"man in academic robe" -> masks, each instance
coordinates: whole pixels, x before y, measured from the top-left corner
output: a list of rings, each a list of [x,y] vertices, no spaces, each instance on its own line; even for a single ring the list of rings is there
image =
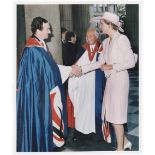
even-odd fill
[[[86,42],[83,46],[78,52],[76,65],[81,66],[84,74],[82,75],[83,76],[70,78],[69,81],[68,87],[69,95],[70,100],[73,105],[74,111],[75,124],[70,125],[71,127],[75,126],[76,131],[77,131],[85,135],[95,135],[96,138],[99,139],[103,138],[102,133],[102,128],[101,111],[102,107],[104,90],[105,84],[105,77],[104,72],[103,72],[99,69],[97,69],[91,72],[86,73],[85,71],[85,67],[83,67],[96,62],[97,62],[101,53],[103,52],[102,46],[98,39],[98,35],[95,29],[90,27],[87,31],[86,36]],[[72,120],[71,118],[68,119]]]
[[[20,61],[18,74],[17,85],[17,123],[17,152],[45,152],[52,151],[56,148],[63,146],[65,142],[66,130],[66,110],[64,94],[62,83],[71,75],[77,75],[81,73],[81,71],[78,67],[74,66],[65,66],[57,65],[49,51],[47,49],[44,39],[47,39],[49,34],[51,33],[49,24],[47,20],[41,17],[37,17],[33,19],[31,26],[32,35],[33,36],[29,38],[23,51],[23,54]]]

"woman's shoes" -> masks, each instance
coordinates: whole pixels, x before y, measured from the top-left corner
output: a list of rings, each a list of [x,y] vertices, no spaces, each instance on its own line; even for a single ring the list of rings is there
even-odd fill
[[[124,146],[124,150],[128,149],[131,150],[132,146],[132,144],[129,140]]]

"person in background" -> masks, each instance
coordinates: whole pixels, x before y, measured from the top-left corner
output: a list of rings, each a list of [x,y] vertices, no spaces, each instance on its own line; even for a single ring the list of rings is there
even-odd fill
[[[64,45],[65,45],[64,55],[64,59],[63,62],[64,60],[64,65],[69,66],[74,64],[75,62],[75,60],[77,52],[77,43],[76,45],[77,38],[76,34],[73,32],[69,31],[66,33],[65,40],[66,41]]]
[[[65,44],[62,46],[64,46],[63,53],[64,57],[63,55],[63,65],[68,66],[72,66],[75,62],[76,55],[77,51],[77,47],[76,40],[77,42],[76,35],[74,32],[68,31],[67,33],[66,31],[65,40]],[[68,84],[68,80],[66,80],[66,82],[64,84],[65,92],[67,96]]]
[[[67,42],[65,40],[65,36],[68,30],[66,28],[62,27],[61,28],[61,35],[62,43],[63,43]]]
[[[61,28],[61,35],[62,49],[62,55],[63,65],[64,65],[65,51],[65,44],[66,42],[65,37],[68,30],[66,28],[62,27]]]

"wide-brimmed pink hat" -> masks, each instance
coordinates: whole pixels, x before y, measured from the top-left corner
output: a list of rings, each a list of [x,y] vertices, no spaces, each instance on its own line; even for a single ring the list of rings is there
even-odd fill
[[[113,13],[109,12],[104,12],[103,16],[94,17],[89,21],[92,22],[100,22],[100,20],[106,20],[112,23],[118,27],[119,29],[119,31],[123,32],[125,31],[121,28],[122,24],[119,20],[119,16]]]

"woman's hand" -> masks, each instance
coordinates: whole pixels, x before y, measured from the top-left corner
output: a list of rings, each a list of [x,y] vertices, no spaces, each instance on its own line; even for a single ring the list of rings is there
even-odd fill
[[[101,64],[101,70],[104,71],[113,69],[112,65],[103,64],[102,66]]]
[[[72,65],[72,70],[70,74],[70,77],[75,76],[80,77],[82,74],[82,68],[81,67],[76,65]]]

